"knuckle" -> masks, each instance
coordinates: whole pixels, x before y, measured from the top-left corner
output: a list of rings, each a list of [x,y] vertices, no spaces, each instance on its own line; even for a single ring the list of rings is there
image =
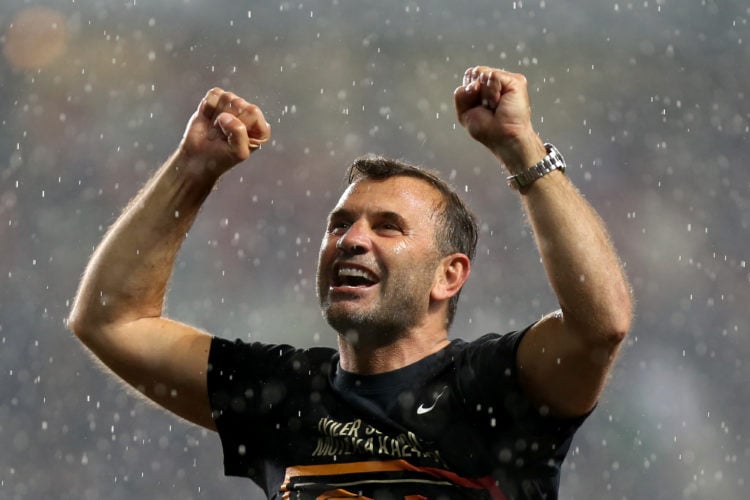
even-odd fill
[[[233,98],[231,92],[220,90],[220,93],[216,94],[217,102],[216,106],[220,112],[226,109],[231,106],[231,102]]]
[[[213,87],[207,92],[206,97],[213,96],[219,96],[225,91],[219,87]]]
[[[255,104],[251,103],[247,103],[244,105],[244,109],[247,113],[252,114],[256,114],[260,113],[260,107]]]

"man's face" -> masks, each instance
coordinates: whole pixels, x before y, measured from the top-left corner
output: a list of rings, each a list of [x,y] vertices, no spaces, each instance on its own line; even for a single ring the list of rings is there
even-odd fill
[[[404,333],[423,319],[427,312],[437,267],[440,261],[435,242],[436,211],[441,199],[439,193],[426,182],[415,178],[401,176],[380,180],[361,180],[350,186],[344,193],[329,217],[319,256],[317,279],[318,294],[323,314],[331,326],[352,341],[380,342]]]

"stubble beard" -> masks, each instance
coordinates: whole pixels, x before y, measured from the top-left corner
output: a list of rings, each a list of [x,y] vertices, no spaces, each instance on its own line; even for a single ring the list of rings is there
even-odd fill
[[[413,295],[403,300],[387,300],[367,308],[349,307],[342,305],[328,303],[323,309],[323,315],[329,325],[349,342],[355,345],[383,345],[388,344],[406,335],[419,322],[417,301]]]
[[[342,304],[332,303],[323,290],[319,290],[322,314],[330,326],[348,341],[354,345],[380,346],[389,344],[404,336],[422,321],[420,312],[424,307],[421,303],[425,294],[429,293],[430,282],[423,278],[416,281],[408,279],[400,279],[390,282],[386,289],[381,289],[375,303],[366,304],[357,304],[356,299]],[[425,277],[430,275],[423,272],[418,275]],[[381,282],[380,286],[385,287],[385,283]]]

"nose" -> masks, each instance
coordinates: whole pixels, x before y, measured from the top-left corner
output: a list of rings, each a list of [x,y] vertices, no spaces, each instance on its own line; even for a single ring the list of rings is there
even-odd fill
[[[361,222],[357,222],[348,227],[346,231],[340,236],[336,243],[336,248],[350,254],[363,254],[370,250],[371,240],[368,232]]]

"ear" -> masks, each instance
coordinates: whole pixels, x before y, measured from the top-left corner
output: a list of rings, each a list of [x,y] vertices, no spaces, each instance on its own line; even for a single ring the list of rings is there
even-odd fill
[[[469,258],[463,253],[455,253],[441,259],[441,261],[436,270],[436,275],[430,295],[431,300],[436,301],[444,301],[448,300],[459,292],[468,278],[470,273],[471,263]]]

